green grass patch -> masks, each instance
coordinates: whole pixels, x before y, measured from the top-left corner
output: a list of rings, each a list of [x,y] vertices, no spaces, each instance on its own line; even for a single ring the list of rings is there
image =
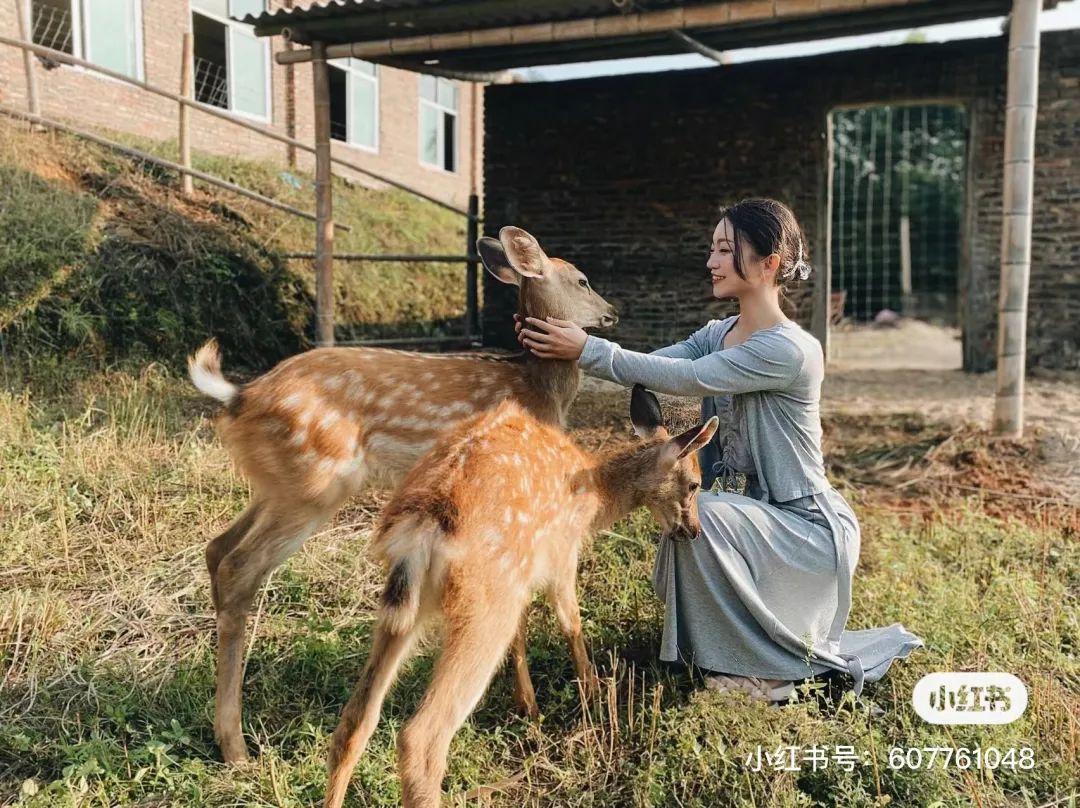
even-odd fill
[[[213,334],[222,343],[228,365],[262,369],[310,345],[313,328],[314,277],[310,261],[285,259],[287,253],[312,251],[315,227],[311,222],[207,186],[186,201],[177,192],[179,180],[174,173],[64,135],[32,131],[12,122],[0,122],[0,341],[8,365],[51,372],[74,361],[95,368],[126,362],[160,361],[178,369],[189,352]],[[465,305],[464,266],[440,264],[346,264],[335,264],[336,321],[339,338],[442,335],[461,332]],[[335,217],[352,231],[337,233],[338,252],[439,254],[464,253],[464,218],[400,191],[373,189],[335,179]],[[303,171],[287,171],[279,164],[197,154],[194,163],[199,168],[306,211],[313,207],[312,177]],[[175,160],[175,145],[115,136],[146,150]]]
[[[202,553],[207,539],[241,509],[246,493],[203,417],[207,407],[175,373],[155,364],[137,376],[117,371],[86,375],[49,394],[47,384],[0,396],[0,802],[36,806],[307,806],[323,796],[327,740],[366,656],[383,575],[364,552],[376,499],[350,507],[273,577],[259,597],[245,684],[245,732],[258,759],[240,770],[222,766],[212,736],[213,620]],[[586,637],[604,680],[600,697],[582,704],[561,635],[546,606],[532,609],[529,661],[545,719],[533,725],[512,714],[509,679],[502,673],[451,746],[447,805],[477,804],[480,799],[493,806],[1014,806],[1069,805],[1078,786],[1080,566],[1073,535],[1051,525],[1037,528],[991,516],[974,500],[957,499],[913,517],[863,503],[858,508],[865,532],[851,623],[853,629],[902,621],[928,643],[856,700],[808,697],[777,710],[697,688],[686,674],[655,662],[662,610],[649,585],[657,528],[640,512],[598,538],[581,565],[580,594]],[[1017,674],[1028,685],[1031,701],[1024,717],[1005,727],[936,727],[923,723],[909,707],[911,688],[923,674],[937,670],[1000,670]],[[396,806],[395,735],[422,695],[431,665],[430,651],[409,664],[384,708],[382,724],[354,775],[348,805]],[[1031,747],[1033,770],[890,769],[890,747]],[[743,760],[757,748],[851,746],[868,756],[851,769],[749,772]]]

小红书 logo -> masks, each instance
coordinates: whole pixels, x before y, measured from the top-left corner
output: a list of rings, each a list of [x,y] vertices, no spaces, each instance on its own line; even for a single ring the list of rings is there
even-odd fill
[[[912,704],[917,714],[929,723],[959,725],[992,724],[1007,724],[1019,718],[1026,709],[1029,696],[1023,682],[1012,674],[1000,672],[937,672],[926,675],[914,686]]]

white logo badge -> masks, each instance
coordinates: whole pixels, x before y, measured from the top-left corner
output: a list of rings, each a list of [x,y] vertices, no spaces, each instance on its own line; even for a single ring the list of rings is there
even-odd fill
[[[1019,718],[1027,708],[1028,696],[1024,683],[1013,674],[998,672],[938,672],[925,675],[915,686],[912,698],[913,708],[919,716],[929,723],[959,725],[988,724],[1007,724]]]

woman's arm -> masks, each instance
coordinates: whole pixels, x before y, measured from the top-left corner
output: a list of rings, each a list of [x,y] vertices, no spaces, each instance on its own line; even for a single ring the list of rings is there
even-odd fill
[[[669,346],[652,351],[649,355],[663,357],[694,360],[705,356],[709,351],[707,334],[711,328],[711,324],[707,324],[684,340]]]
[[[655,392],[686,396],[703,396],[783,389],[802,371],[805,358],[797,345],[775,332],[762,331],[735,347],[710,353],[695,359],[644,354],[626,350],[614,343],[592,336],[587,339],[579,363],[584,372],[628,386],[639,382]]]
[[[514,314],[515,330],[518,341],[535,355],[542,358],[576,360],[582,355],[588,335],[580,327],[571,322],[549,317],[545,322],[531,317],[523,325],[518,314]],[[712,321],[680,342],[654,351],[649,355],[686,359],[698,359],[708,354],[712,349],[710,343],[710,332],[717,321]]]

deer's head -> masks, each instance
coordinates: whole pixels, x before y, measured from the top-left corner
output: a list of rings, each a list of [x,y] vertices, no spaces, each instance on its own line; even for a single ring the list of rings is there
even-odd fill
[[[662,412],[656,396],[640,385],[634,385],[631,398],[630,413],[635,432],[645,441],[637,453],[640,467],[632,482],[639,502],[647,507],[661,526],[664,535],[679,539],[693,539],[700,530],[697,508],[697,495],[700,489],[702,475],[696,452],[711,440],[718,426],[718,420],[714,415],[707,423],[696,426],[674,437],[670,436],[664,425]]]
[[[518,286],[520,290],[519,298],[523,314],[537,318],[552,317],[571,321],[583,328],[606,328],[616,325],[618,318],[615,308],[594,291],[585,275],[573,265],[561,259],[548,257],[533,236],[521,228],[508,226],[501,228],[498,239],[485,237],[478,240],[477,249],[486,269],[501,282]]]

